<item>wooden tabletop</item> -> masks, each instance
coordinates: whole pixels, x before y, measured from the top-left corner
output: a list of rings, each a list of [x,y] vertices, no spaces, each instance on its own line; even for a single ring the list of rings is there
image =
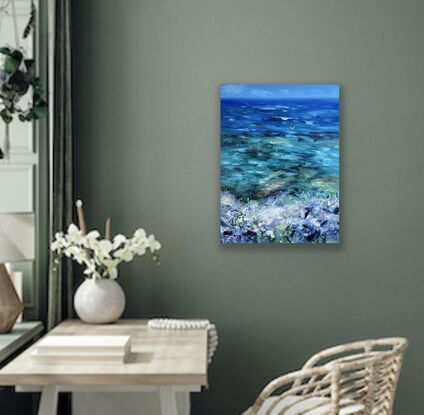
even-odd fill
[[[146,320],[121,320],[114,324],[102,325],[87,325],[78,320],[69,320],[62,323],[47,335],[131,335],[132,349],[129,361],[124,364],[111,363],[65,364],[48,364],[33,362],[29,356],[36,344],[32,346],[3,368],[0,372],[0,385],[150,385],[207,385],[207,330],[161,330],[149,329]]]

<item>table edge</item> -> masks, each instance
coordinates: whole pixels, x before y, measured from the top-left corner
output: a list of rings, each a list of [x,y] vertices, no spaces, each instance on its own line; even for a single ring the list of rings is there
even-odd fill
[[[144,374],[140,375],[136,374],[94,374],[90,375],[84,374],[53,375],[49,374],[32,375],[14,374],[4,374],[0,373],[0,386],[29,385],[45,386],[52,385],[111,385],[193,385],[208,386],[207,374],[189,374],[185,375],[181,374]],[[107,379],[113,376],[113,380]],[[81,378],[83,375],[83,382]]]

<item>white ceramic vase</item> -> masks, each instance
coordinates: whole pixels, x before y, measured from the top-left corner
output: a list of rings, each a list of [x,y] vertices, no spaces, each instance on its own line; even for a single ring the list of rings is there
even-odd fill
[[[121,316],[125,308],[126,301],[124,292],[120,285],[115,280],[109,279],[90,279],[86,278],[84,282],[78,287],[74,297],[74,307],[77,314],[83,322],[91,324],[99,324],[112,323],[118,320]]]

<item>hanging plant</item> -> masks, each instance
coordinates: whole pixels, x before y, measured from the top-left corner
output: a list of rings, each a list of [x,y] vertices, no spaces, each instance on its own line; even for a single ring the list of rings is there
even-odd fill
[[[29,121],[30,122],[39,119],[47,114],[47,103],[43,97],[43,91],[40,78],[36,74],[34,59],[25,59],[21,50],[8,47],[0,47],[0,117],[7,126],[13,121],[15,114],[21,122]],[[19,101],[30,91],[32,91],[32,100],[24,107],[19,106]],[[3,149],[4,153],[8,153],[7,149]]]
[[[43,97],[43,92],[40,78],[36,75],[34,59],[24,59],[22,52],[20,50],[7,47],[1,47],[0,53],[3,57],[0,66],[0,95],[1,103],[4,107],[0,112],[0,114],[4,122],[9,123],[13,120],[13,114],[18,114],[20,121],[31,121],[36,120],[47,114],[47,104]],[[17,105],[22,97],[27,94],[31,87],[33,91],[32,101],[25,109]]]
[[[15,48],[8,46],[0,47],[0,117],[5,125],[5,135],[3,145],[0,151],[0,159],[9,157],[10,140],[9,139],[9,126],[16,116],[22,122],[30,122],[37,120],[46,115],[48,110],[47,103],[43,97],[44,95],[40,78],[36,75],[36,68],[34,59],[26,59],[22,50],[19,46],[18,30],[16,20],[15,0],[11,0],[13,22],[16,46]],[[31,0],[31,7],[29,19],[23,33],[23,38],[27,38],[35,29],[35,22],[36,10],[34,2]],[[29,93],[32,95],[32,99],[24,106],[19,105],[21,98]],[[0,12],[5,12],[4,7]]]

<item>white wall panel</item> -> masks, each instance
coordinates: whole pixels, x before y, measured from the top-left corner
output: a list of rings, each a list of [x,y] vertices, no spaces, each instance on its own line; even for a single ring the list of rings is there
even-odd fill
[[[0,164],[0,187],[1,191],[0,196],[0,212],[29,212],[33,211],[33,165],[17,164]]]

